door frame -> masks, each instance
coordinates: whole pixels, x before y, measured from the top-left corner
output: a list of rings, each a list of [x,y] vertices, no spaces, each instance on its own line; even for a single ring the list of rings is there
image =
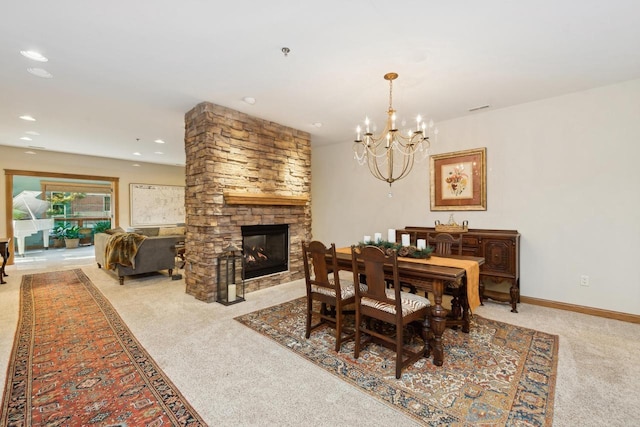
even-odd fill
[[[113,209],[112,213],[113,219],[113,227],[117,227],[119,223],[119,177],[111,177],[62,173],[5,169],[5,205],[6,211],[5,215],[7,236],[13,240],[14,235],[13,224],[13,179],[15,175],[49,178],[57,178],[96,181],[105,181],[110,183],[113,205]],[[11,249],[9,259],[6,264],[10,265],[13,264],[15,251]]]

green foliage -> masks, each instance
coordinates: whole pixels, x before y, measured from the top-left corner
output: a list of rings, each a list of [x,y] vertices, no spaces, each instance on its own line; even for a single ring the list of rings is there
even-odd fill
[[[16,220],[21,220],[27,218],[28,218],[28,213],[18,209],[13,209],[13,219]]]
[[[80,238],[79,226],[66,223],[63,223],[65,224],[55,226],[52,235],[59,239],[75,239]]]
[[[382,249],[387,253],[392,250],[397,250],[398,256],[402,257],[423,258],[429,258],[431,254],[435,248],[428,246],[424,249],[418,250],[416,246],[409,246],[405,247],[398,243],[394,243],[383,240],[379,241],[381,242],[375,243],[373,241],[365,242],[358,242],[358,246],[362,247],[367,245],[371,245],[376,246]]]
[[[95,224],[93,228],[93,233],[102,233],[106,231],[107,230],[111,229],[111,222],[109,221],[100,221]]]

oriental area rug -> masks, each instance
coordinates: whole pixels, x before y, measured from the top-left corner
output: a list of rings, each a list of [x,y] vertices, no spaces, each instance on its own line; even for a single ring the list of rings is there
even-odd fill
[[[312,331],[310,338],[305,340],[305,297],[238,317],[236,320],[284,346],[355,387],[426,425],[441,426],[552,426],[554,394],[557,368],[558,336],[487,319],[473,315],[470,334],[448,328],[443,336],[445,359],[442,367],[433,366],[432,358],[423,358],[405,369],[400,379],[395,379],[395,352],[372,343],[366,345],[357,360],[353,358],[354,341],[344,343],[339,353],[335,353],[335,330],[327,325]],[[351,321],[353,327],[353,316],[347,316]]]
[[[0,419],[0,426],[162,426],[207,426],[204,422],[136,339],[110,303],[80,269],[22,276],[19,318],[14,345],[8,368]]]

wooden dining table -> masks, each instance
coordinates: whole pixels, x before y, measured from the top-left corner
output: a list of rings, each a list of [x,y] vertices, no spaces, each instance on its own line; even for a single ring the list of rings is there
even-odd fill
[[[429,259],[411,259],[398,257],[398,271],[401,282],[410,284],[421,290],[432,293],[434,297],[434,302],[432,306],[430,319],[425,319],[425,327],[429,327],[433,333],[433,363],[437,366],[442,366],[444,359],[444,354],[442,340],[442,336],[445,330],[449,314],[456,312],[455,308],[450,312],[442,306],[442,301],[445,283],[451,286],[460,288],[460,293],[466,294],[467,290],[466,276],[467,272],[465,268],[436,265],[430,263]],[[336,249],[337,264],[340,270],[352,271],[352,260],[350,247]],[[459,322],[462,327],[463,332],[469,332],[469,306],[465,295],[461,300],[462,304]],[[478,262],[478,266],[484,264],[484,258],[481,257],[450,255],[445,258]],[[390,264],[384,273],[388,279],[393,279],[392,267]]]

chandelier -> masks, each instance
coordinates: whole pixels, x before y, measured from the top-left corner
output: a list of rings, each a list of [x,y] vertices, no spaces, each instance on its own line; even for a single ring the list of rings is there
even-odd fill
[[[424,160],[427,156],[430,145],[429,137],[433,128],[433,134],[437,137],[438,131],[431,120],[428,125],[422,120],[421,115],[417,115],[415,127],[401,131],[396,127],[396,112],[392,107],[393,95],[393,81],[398,77],[398,73],[388,73],[384,75],[384,79],[389,81],[389,104],[386,125],[383,131],[377,136],[371,132],[371,124],[369,118],[365,117],[364,128],[358,126],[356,130],[356,137],[353,148],[355,158],[360,165],[367,164],[370,171],[375,178],[386,182],[390,184],[407,176],[412,170],[416,157],[418,161]]]

